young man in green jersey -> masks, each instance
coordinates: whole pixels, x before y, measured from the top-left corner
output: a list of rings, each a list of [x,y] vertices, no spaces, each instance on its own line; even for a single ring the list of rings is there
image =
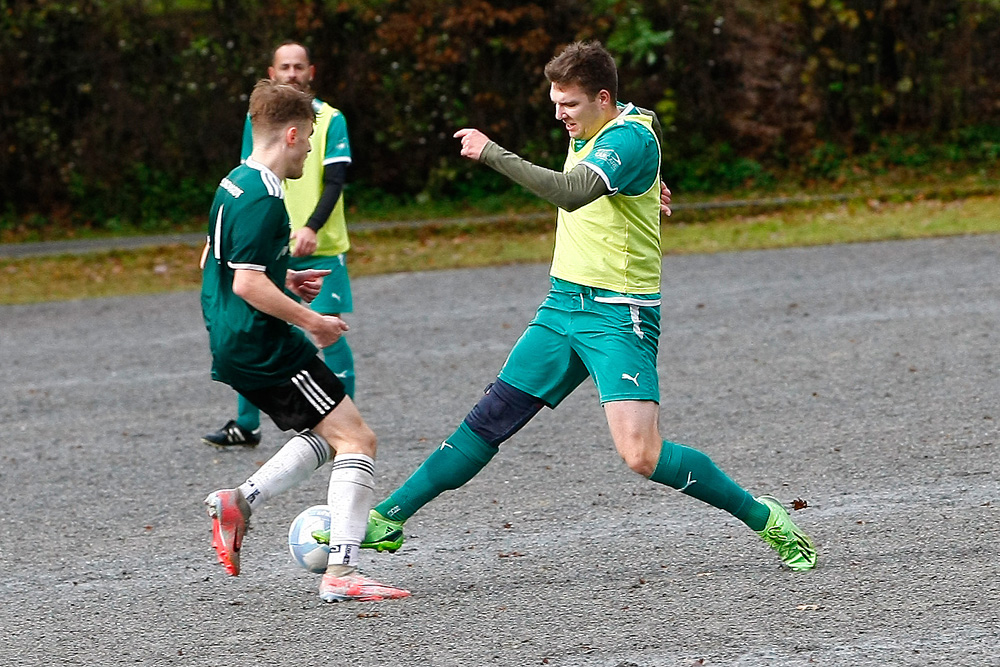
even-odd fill
[[[320,314],[297,301],[293,295],[307,302],[320,293],[326,270],[289,270],[289,218],[284,203],[283,180],[300,178],[309,150],[314,118],[312,97],[297,88],[266,79],[256,84],[250,99],[250,117],[253,122],[254,150],[244,162],[220,182],[211,210],[208,239],[203,256],[202,308],[213,359],[212,378],[230,385],[272,418],[279,428],[298,432],[239,487],[214,491],[205,500],[213,525],[213,547],[229,575],[239,575],[242,544],[249,517],[268,499],[294,486],[333,456],[327,499],[331,514],[330,556],[318,591],[323,601],[372,600],[407,597],[409,592],[363,577],[357,570],[358,555],[374,493],[374,460],[377,440],[345,390],[344,384],[318,356],[318,349],[334,344],[348,328],[339,317]]]
[[[317,269],[330,271],[323,282],[321,291],[311,303],[311,308],[319,313],[335,315],[352,312],[352,293],[346,265],[346,254],[350,247],[345,217],[343,192],[347,169],[352,160],[345,119],[340,111],[314,96],[312,104],[316,116],[310,141],[311,151],[306,160],[302,177],[283,182],[285,201],[292,227],[290,268],[297,270]],[[295,42],[284,42],[274,50],[268,73],[271,80],[293,86],[310,94],[316,71],[305,46]],[[237,399],[237,416],[217,431],[204,435],[201,441],[217,447],[240,446],[254,447],[260,443],[260,411],[240,394]],[[353,355],[345,335],[322,350],[324,362],[344,383],[348,396],[354,399],[355,375]],[[244,125],[241,160],[245,161],[253,150],[252,125],[248,114]]]
[[[461,487],[490,461],[503,443],[544,407],[554,408],[589,376],[594,379],[617,452],[633,471],[733,514],[761,536],[792,570],[814,568],[817,554],[809,538],[798,530],[779,501],[766,495],[756,498],[734,482],[701,451],[661,439],[658,428],[659,392],[656,362],[660,324],[660,212],[669,214],[670,192],[661,184],[659,124],[651,113],[617,101],[617,70],[611,55],[598,43],[575,43],[551,60],[545,68],[557,120],[565,124],[570,143],[563,173],[536,166],[507,151],[473,128],[458,130],[462,156],[484,163],[559,207],[550,291],[507,359],[498,376],[458,429],[441,444],[404,484],[372,510],[363,547],[394,551],[403,543],[403,522],[443,491]]]

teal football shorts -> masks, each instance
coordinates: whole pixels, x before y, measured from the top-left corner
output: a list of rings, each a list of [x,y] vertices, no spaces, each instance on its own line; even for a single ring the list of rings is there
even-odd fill
[[[346,259],[344,254],[334,256],[321,256],[313,255],[301,257],[290,257],[288,268],[294,270],[316,269],[321,270],[331,270],[330,274],[324,277],[321,290],[309,307],[316,312],[324,314],[349,313],[353,311],[352,293],[346,265]]]
[[[629,295],[602,289],[586,287],[551,277],[552,288],[510,353],[499,375],[502,380],[554,407],[573,391],[588,375],[593,377],[602,403],[626,400],[659,401],[659,390],[656,364],[660,329],[660,295]]]

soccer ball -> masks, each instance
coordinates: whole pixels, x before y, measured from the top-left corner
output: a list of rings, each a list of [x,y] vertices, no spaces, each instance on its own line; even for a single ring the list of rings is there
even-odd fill
[[[329,505],[315,505],[301,512],[292,522],[289,529],[288,538],[289,549],[292,557],[299,566],[313,573],[321,574],[326,571],[330,549],[328,544],[320,544],[312,536],[312,532],[320,530],[329,530],[331,521]]]

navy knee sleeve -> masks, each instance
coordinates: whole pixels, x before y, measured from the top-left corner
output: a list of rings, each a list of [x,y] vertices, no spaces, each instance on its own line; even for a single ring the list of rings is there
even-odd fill
[[[469,413],[464,420],[470,429],[490,445],[497,446],[508,439],[524,426],[545,405],[542,401],[498,379],[487,388],[485,394]]]

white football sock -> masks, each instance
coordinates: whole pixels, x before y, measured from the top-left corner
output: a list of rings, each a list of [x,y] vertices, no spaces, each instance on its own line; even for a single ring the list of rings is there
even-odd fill
[[[251,508],[254,509],[268,499],[285,491],[300,483],[330,458],[330,447],[323,437],[307,429],[294,436],[239,487]]]
[[[340,574],[344,568],[353,568],[357,566],[361,543],[366,530],[369,512],[374,502],[374,460],[364,454],[341,454],[334,457],[328,490],[328,503],[331,513],[329,566],[343,566],[335,569]]]

